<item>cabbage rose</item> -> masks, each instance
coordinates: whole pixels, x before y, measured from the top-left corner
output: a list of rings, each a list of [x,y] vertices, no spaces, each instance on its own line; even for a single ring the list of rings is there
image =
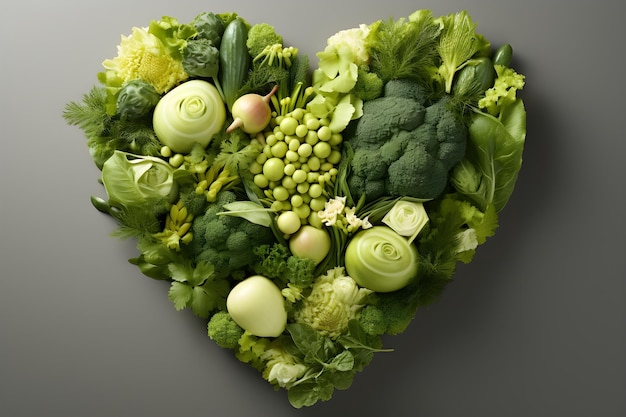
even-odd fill
[[[163,160],[155,157],[142,156],[129,154],[121,151],[115,151],[113,155],[104,163],[102,171],[102,180],[111,204],[120,204],[124,206],[134,206],[151,203],[157,200],[168,199],[175,194],[175,183],[173,178],[174,168]]]
[[[422,203],[417,203],[400,200],[394,204],[392,208],[384,217],[381,221],[400,235],[408,238],[409,244],[413,241],[422,229],[429,221],[427,214]]]

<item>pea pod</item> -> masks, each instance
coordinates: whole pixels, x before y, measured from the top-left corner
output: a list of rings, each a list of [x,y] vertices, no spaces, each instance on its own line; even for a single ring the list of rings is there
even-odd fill
[[[512,58],[512,48],[510,44],[504,44],[496,50],[493,56],[493,65],[501,65],[507,67],[509,66]]]

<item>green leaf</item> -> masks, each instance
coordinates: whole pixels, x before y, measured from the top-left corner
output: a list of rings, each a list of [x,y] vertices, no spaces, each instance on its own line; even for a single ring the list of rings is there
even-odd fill
[[[445,89],[447,93],[451,93],[454,76],[457,71],[462,68],[473,55],[480,50],[482,46],[481,41],[475,31],[476,25],[465,10],[451,15],[441,17],[443,28],[438,49],[442,60],[442,64],[439,71],[445,82]]]
[[[349,350],[345,350],[336,356],[335,356],[328,365],[329,367],[338,371],[345,372],[349,371],[353,369],[355,363],[355,359],[353,354]]]
[[[172,282],[172,283],[168,292],[168,299],[173,303],[176,310],[181,310],[187,307],[188,304],[192,297],[193,290],[192,287],[184,283],[178,282]]]
[[[299,351],[305,356],[305,361],[310,362],[315,362],[316,359],[319,359],[319,355],[322,350],[324,343],[324,339],[317,331],[307,324],[301,323],[292,323],[286,327]]]
[[[192,285],[200,285],[213,276],[214,272],[214,265],[210,263],[205,261],[200,261],[193,270],[191,274],[191,278],[188,282]]]
[[[484,212],[491,202],[498,213],[505,206],[513,191],[521,166],[525,135],[525,112],[522,104],[516,106],[504,109],[505,113],[502,118],[507,124],[503,124],[501,120],[485,113],[476,113],[469,127],[470,141],[469,158],[481,175],[481,182],[482,204],[481,208]]]
[[[243,218],[251,222],[268,228],[272,223],[272,219],[269,213],[271,210],[264,207],[260,204],[250,201],[233,201],[235,202],[225,204],[223,207],[226,211],[216,213],[219,215],[226,215]]]
[[[217,307],[217,300],[214,294],[201,286],[193,287],[191,298],[191,302],[190,306],[194,314],[201,318],[208,318],[210,312]]]
[[[193,267],[188,263],[173,263],[168,266],[168,269],[173,280],[183,283],[189,281],[193,274]]]

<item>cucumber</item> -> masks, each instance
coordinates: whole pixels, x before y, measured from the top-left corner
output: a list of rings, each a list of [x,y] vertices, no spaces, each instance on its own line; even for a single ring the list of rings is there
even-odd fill
[[[512,58],[512,48],[510,44],[505,44],[496,50],[493,56],[493,65],[501,65],[507,67],[509,66]]]
[[[219,76],[222,93],[228,109],[231,110],[234,102],[238,97],[238,93],[247,78],[251,59],[246,45],[248,33],[248,24],[240,18],[234,18],[226,27],[222,36],[220,47],[220,65]]]

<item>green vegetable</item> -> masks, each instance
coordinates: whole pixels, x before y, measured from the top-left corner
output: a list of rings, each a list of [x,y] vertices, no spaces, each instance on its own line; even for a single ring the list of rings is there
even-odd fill
[[[122,120],[137,120],[149,116],[160,99],[160,96],[152,85],[142,80],[134,80],[125,84],[118,93],[117,100],[117,111]]]
[[[172,279],[171,285],[167,296],[177,310],[181,310],[185,308],[191,308],[194,314],[202,318],[208,318],[215,310],[224,311],[226,304],[226,297],[230,289],[230,285],[228,281],[218,277],[215,273],[215,268],[209,263],[202,261],[195,263],[188,261],[181,263],[172,263],[168,265],[168,272]]]
[[[183,51],[183,60],[182,62],[184,70],[192,77],[196,77],[217,78],[219,71],[219,50],[211,41],[202,38],[188,41]]]
[[[205,148],[217,133],[222,129],[226,118],[225,108],[217,89],[211,83],[201,80],[192,80],[178,86],[165,95],[157,104],[153,116],[153,122],[154,132],[162,143],[178,153],[188,153],[197,142]]]
[[[137,120],[124,120],[114,114],[110,114],[108,110],[108,96],[105,88],[96,86],[86,93],[80,102],[71,102],[64,108],[63,117],[69,124],[77,126],[84,132],[89,152],[97,167],[101,169],[105,161],[112,156],[115,150],[150,156],[158,156],[162,146],[155,134],[150,123],[145,123],[145,119]]]
[[[438,51],[442,61],[439,72],[445,83],[445,90],[448,94],[452,91],[452,87],[455,74],[466,65],[469,59],[486,47],[487,42],[475,32],[476,25],[471,19],[467,12],[463,11],[461,12],[441,17],[440,20],[443,26],[443,29],[439,40]]]
[[[488,114],[480,112],[475,113],[469,128],[469,135],[470,139],[466,157],[461,162],[452,172],[451,181],[455,188],[473,201],[484,211],[489,205],[493,205],[498,212],[504,208],[513,191],[522,162],[522,156],[526,132],[526,114],[523,103],[520,99],[503,107],[498,118]]]
[[[263,53],[265,49],[274,45],[278,44],[282,46],[283,42],[283,37],[276,33],[275,29],[272,25],[265,23],[252,25],[248,33],[248,37],[246,43],[250,56],[255,58]]]
[[[230,292],[227,299],[227,310],[234,321],[247,332],[259,337],[277,337],[283,333],[287,324],[287,313],[280,289],[269,279],[258,274],[247,278],[237,284]]]
[[[231,112],[234,119],[233,123],[225,130],[228,133],[237,128],[241,128],[245,133],[255,134],[260,132],[266,128],[271,119],[271,109],[269,104],[271,98],[278,89],[277,84],[269,93],[264,96],[251,93],[243,95],[236,99],[232,107]]]
[[[211,12],[203,12],[196,16],[191,23],[196,30],[198,39],[204,39],[208,41],[213,45],[217,47],[220,45],[222,36],[225,29],[225,23],[219,16]]]
[[[245,331],[235,322],[227,311],[218,311],[212,316],[207,325],[208,335],[216,344],[222,348],[236,350],[238,346],[239,341]]]
[[[104,164],[102,171],[102,181],[109,198],[109,204],[125,206],[142,206],[154,204],[158,201],[166,201],[171,199],[177,191],[176,185],[174,181],[174,169],[166,162],[158,158],[130,154],[120,151],[116,151]]]
[[[424,208],[423,203],[399,200],[394,205],[385,215],[381,221],[401,236],[406,237],[411,244],[428,221],[428,216]]]
[[[393,292],[371,294],[368,304],[359,312],[358,320],[364,331],[369,334],[374,335],[397,335],[403,333],[414,318],[418,307],[422,301],[418,296],[420,292],[421,283],[416,280],[405,287]]]
[[[407,78],[418,80],[426,85],[432,78],[439,64],[439,58],[437,54],[437,45],[441,29],[440,25],[436,22],[430,11],[424,11],[425,13],[412,15],[407,19],[381,21],[374,24],[371,49],[371,70],[378,75],[385,83],[391,80]]]
[[[344,267],[336,267],[317,278],[312,287],[311,292],[303,301],[299,308],[295,311],[294,318],[295,322],[308,324],[323,335],[328,336],[334,339],[347,332],[349,321],[356,318],[357,313],[365,304],[366,297],[372,292],[367,289],[358,287],[354,279],[346,275]]]
[[[494,65],[500,65],[505,67],[509,67],[512,57],[513,50],[510,44],[504,44],[497,49],[493,56],[492,60]]]
[[[327,231],[310,225],[303,225],[289,240],[289,247],[291,252],[296,256],[313,260],[318,265],[329,253],[331,245],[330,237]]]
[[[359,285],[376,292],[392,292],[404,287],[412,280],[416,278],[418,270],[418,254],[416,248],[405,239],[389,228],[384,226],[375,226],[371,228],[360,231],[349,241],[345,253],[345,267],[349,276],[353,278]]]
[[[217,195],[215,202],[210,204],[203,214],[194,218],[192,227],[194,239],[190,244],[191,256],[199,261],[205,261],[214,266],[217,276],[224,277],[235,275],[240,279],[247,275],[246,269],[257,261],[257,257],[254,253],[254,249],[258,246],[274,242],[274,236],[270,228],[258,225],[240,217],[218,215],[225,211],[225,206],[238,200],[237,195],[230,191],[220,191]]]
[[[289,283],[301,288],[306,288],[310,286],[316,277],[315,272],[315,263],[310,259],[299,257],[291,254],[286,246],[280,243],[275,243],[271,245],[267,244],[258,246],[252,250],[257,258],[257,260],[253,266],[254,271],[258,274],[266,276],[284,284]]]
[[[349,165],[350,172],[347,178],[347,184],[355,200],[364,194],[368,202],[383,196],[406,196],[426,199],[438,197],[444,189],[448,180],[448,172],[463,156],[466,148],[467,130],[461,117],[445,96],[430,105],[424,101],[423,88],[417,82],[408,80],[392,80],[385,85],[385,92],[382,97],[366,102],[363,107],[363,115],[344,135],[344,141],[352,147],[354,154],[350,160],[341,160]]]
[[[251,58],[246,45],[248,34],[248,24],[240,18],[235,18],[225,28],[220,45],[220,70],[219,83],[227,108],[230,110],[233,104],[239,95],[239,91],[245,82],[250,65]]]

